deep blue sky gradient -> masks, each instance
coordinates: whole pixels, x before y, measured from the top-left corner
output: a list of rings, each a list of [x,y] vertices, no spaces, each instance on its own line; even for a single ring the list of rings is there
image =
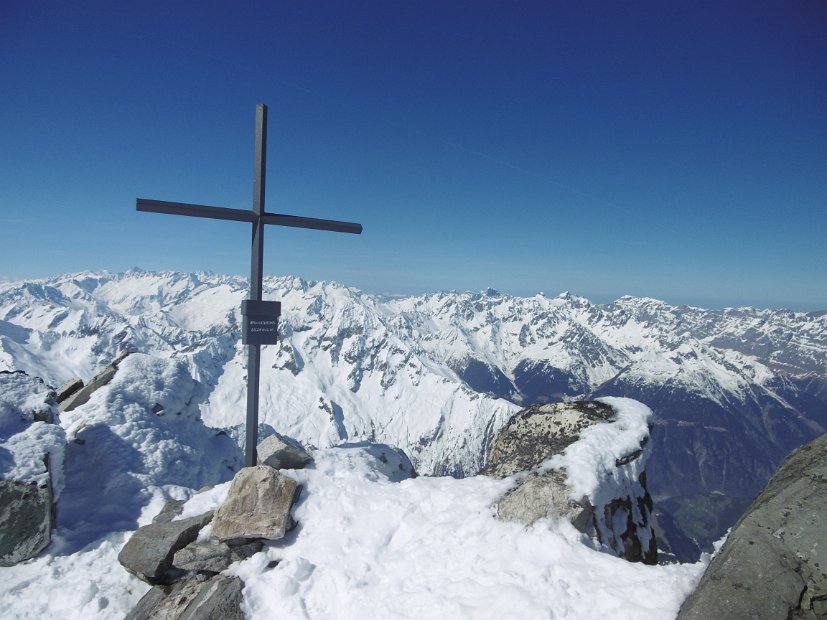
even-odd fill
[[[135,212],[136,196],[248,209],[251,203],[254,108],[259,101],[269,105],[268,211],[363,222],[362,237],[267,227],[265,274],[335,280],[373,292],[400,293],[493,287],[516,295],[569,290],[602,303],[628,293],[703,306],[750,305],[812,310],[827,309],[827,4],[820,0],[535,2],[382,1],[372,2],[114,2],[91,0],[5,1],[0,4],[0,277],[21,279],[89,269],[147,268],[249,274],[249,225]]]

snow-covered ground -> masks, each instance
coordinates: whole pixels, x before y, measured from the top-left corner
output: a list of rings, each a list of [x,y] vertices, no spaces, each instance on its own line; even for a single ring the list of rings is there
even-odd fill
[[[286,544],[276,544],[231,570],[245,581],[245,612],[252,618],[521,618],[672,618],[696,581],[703,565],[646,566],[627,562],[592,549],[568,523],[543,520],[529,528],[495,519],[490,506],[510,484],[479,476],[463,479],[423,477],[394,482],[378,471],[381,465],[359,450],[334,448],[317,452],[315,468],[290,473],[306,488],[295,514],[300,529]],[[272,560],[280,560],[276,568],[266,569]]]
[[[650,566],[630,563],[593,549],[569,523],[543,520],[529,528],[495,519],[490,506],[510,484],[479,476],[463,479],[422,477],[393,482],[380,462],[360,448],[332,448],[316,452],[313,468],[288,472],[305,487],[293,514],[300,525],[282,542],[272,544],[262,552],[229,569],[245,581],[244,610],[249,618],[336,618],[340,619],[393,618],[673,618],[706,564]],[[114,532],[68,556],[52,551],[16,567],[0,569],[0,606],[2,618],[122,618],[149,587],[128,574],[115,559],[129,533]],[[217,505],[229,489],[227,482],[198,498],[194,512]],[[141,524],[161,508],[159,500],[146,506]]]
[[[309,469],[286,472],[304,486],[294,514],[299,526],[281,541],[228,570],[245,580],[244,609],[249,618],[591,618],[610,613],[612,618],[673,618],[706,564],[658,566],[632,564],[595,549],[593,543],[564,522],[542,520],[530,527],[495,520],[491,506],[514,481],[485,478],[421,477],[403,480],[393,462],[383,463],[362,441],[314,451],[315,463]],[[150,587],[125,571],[117,562],[118,552],[134,529],[149,522],[168,498],[189,499],[184,516],[217,506],[225,495],[238,448],[227,437],[203,424],[196,405],[205,394],[180,362],[136,354],[123,361],[116,377],[86,404],[59,419],[68,440],[63,470],[64,488],[58,506],[58,522],[53,543],[37,558],[0,570],[0,616],[4,618],[122,618]],[[635,446],[649,412],[635,409],[631,401],[616,400],[625,413],[617,429]],[[571,463],[589,459],[582,452],[601,451],[607,443],[595,434],[594,439],[567,457]],[[217,484],[211,490],[195,493],[203,484]]]

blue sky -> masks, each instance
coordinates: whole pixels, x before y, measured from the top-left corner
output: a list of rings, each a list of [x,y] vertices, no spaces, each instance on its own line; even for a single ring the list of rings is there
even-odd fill
[[[362,222],[363,236],[267,227],[264,274],[335,280],[373,292],[400,293],[491,288],[514,294],[575,292],[602,303],[628,293],[703,306],[750,305],[808,310],[827,309],[827,5],[821,1],[501,2],[410,1],[344,2],[136,2],[4,0],[0,13],[0,278],[24,279],[90,269],[200,270],[248,275],[249,225],[135,212],[136,197],[249,209],[251,201],[255,103],[269,105],[267,211]]]

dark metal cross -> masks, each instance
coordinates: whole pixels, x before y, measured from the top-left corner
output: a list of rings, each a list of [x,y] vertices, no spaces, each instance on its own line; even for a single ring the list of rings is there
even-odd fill
[[[263,274],[263,246],[264,228],[265,224],[358,234],[362,232],[362,224],[269,213],[265,212],[265,189],[267,106],[259,103],[256,109],[256,128],[253,201],[251,210],[235,209],[137,198],[137,211],[150,212],[246,222],[252,224],[251,271],[250,280],[250,300],[242,305],[242,312],[246,315],[250,307],[260,308],[271,302],[262,302]],[[245,466],[256,465],[256,455],[258,420],[260,362],[260,345],[247,338],[247,319],[245,315],[245,342],[249,345],[248,360],[246,437]],[[272,321],[278,320],[276,314]]]

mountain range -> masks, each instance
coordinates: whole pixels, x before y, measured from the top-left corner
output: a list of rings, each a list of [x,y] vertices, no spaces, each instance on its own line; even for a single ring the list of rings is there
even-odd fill
[[[317,449],[369,439],[403,448],[421,474],[469,476],[481,469],[495,432],[523,405],[582,397],[627,396],[645,403],[654,410],[653,453],[646,472],[656,508],[661,549],[680,560],[694,560],[730,527],[766,482],[784,455],[827,429],[827,314],[744,308],[713,310],[671,305],[655,299],[624,297],[603,306],[574,295],[515,297],[488,290],[478,293],[444,292],[390,299],[332,283],[280,277],[265,279],[264,298],[281,301],[280,343],[262,348],[261,423]],[[0,370],[23,370],[56,387],[74,376],[86,380],[123,352],[136,351],[181,360],[209,394],[200,411],[205,422],[240,439],[245,415],[246,354],[241,342],[240,302],[248,292],[245,278],[198,273],[148,272],[135,269],[123,273],[87,272],[43,280],[0,284]]]

